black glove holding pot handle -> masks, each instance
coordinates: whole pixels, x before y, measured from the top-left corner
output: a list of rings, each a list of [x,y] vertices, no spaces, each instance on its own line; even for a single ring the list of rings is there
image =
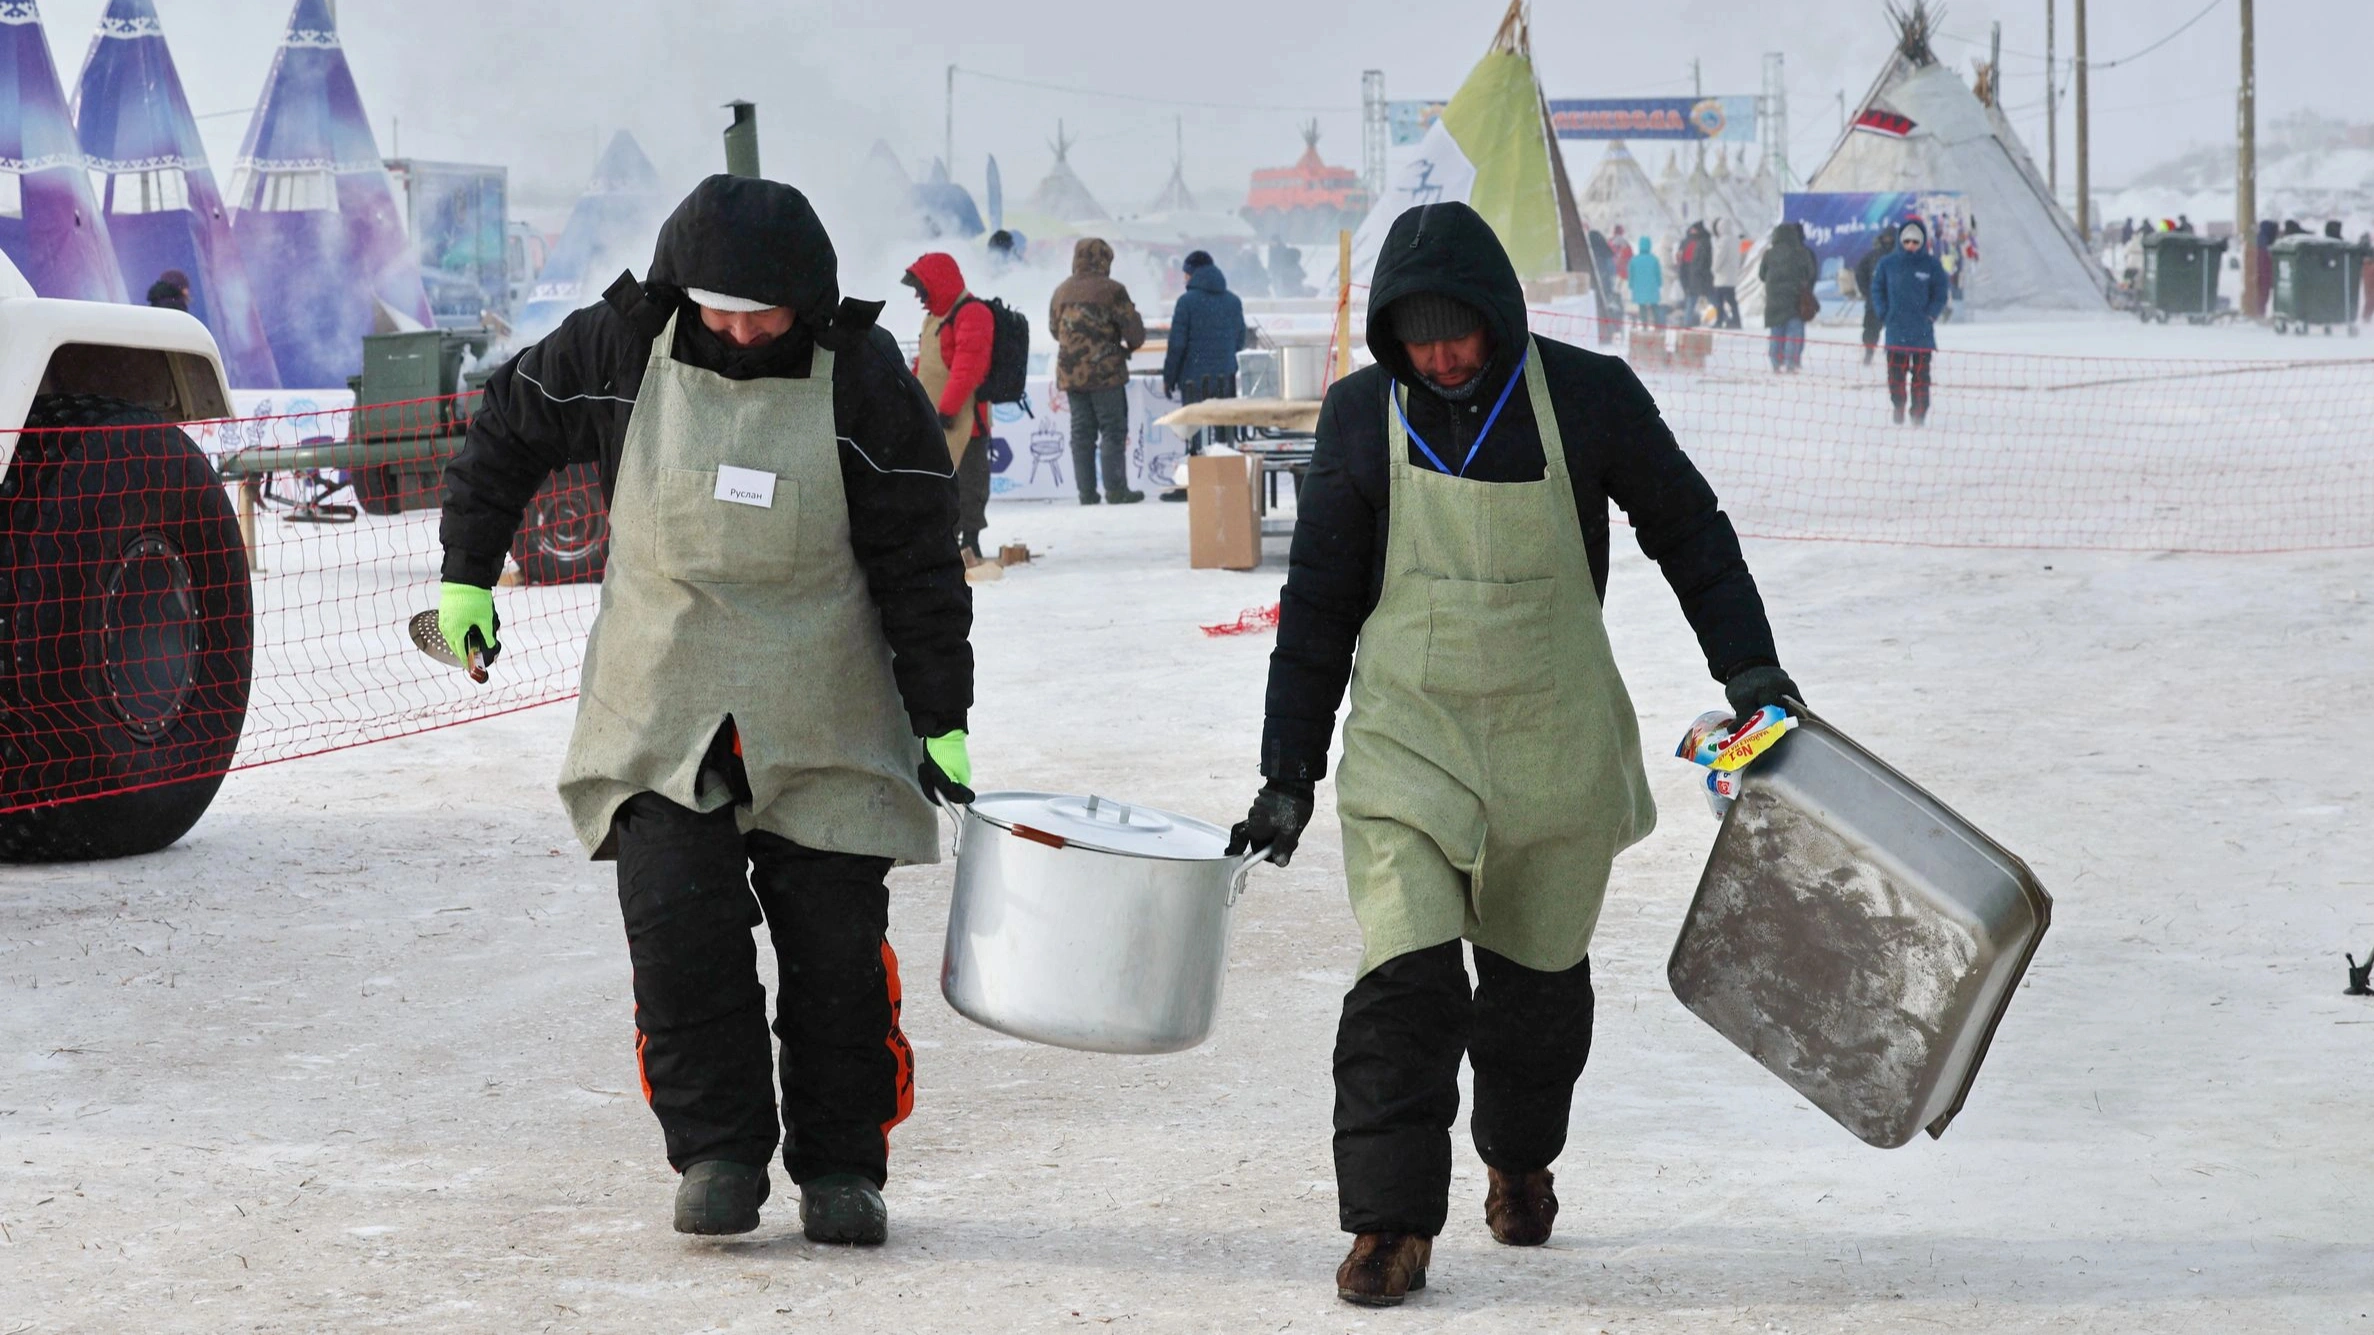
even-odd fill
[[[1271,780],[1253,800],[1246,820],[1233,825],[1225,855],[1235,857],[1254,847],[1268,847],[1267,862],[1280,867],[1287,866],[1314,811],[1314,785],[1308,781]]]
[[[1760,665],[1746,668],[1734,673],[1725,684],[1725,693],[1735,719],[1745,719],[1765,705],[1783,705],[1784,697],[1803,703],[1803,693],[1785,671],[1776,665]]]

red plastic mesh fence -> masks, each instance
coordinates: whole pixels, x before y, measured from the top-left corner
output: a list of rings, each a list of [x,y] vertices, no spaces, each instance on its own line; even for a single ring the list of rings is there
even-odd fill
[[[435,605],[441,558],[435,505],[442,462],[459,444],[471,404],[465,397],[316,415],[160,426],[100,400],[45,400],[13,442],[14,458],[0,487],[0,649],[0,810],[116,793],[383,740],[573,697],[583,637],[594,616],[606,529],[591,467],[572,469],[539,495],[514,555],[529,582],[498,591],[504,652],[485,686],[415,650],[405,623]],[[2075,358],[1942,352],[1934,361],[1934,407],[1925,427],[1895,424],[1882,368],[1864,365],[1861,345],[1818,338],[1804,344],[1798,369],[1775,371],[1762,333],[1619,334],[1685,447],[1714,483],[1740,531],[1753,536],[1904,544],[2245,553],[2374,546],[2374,360],[2263,362]],[[1600,331],[1588,316],[1534,311],[1538,332],[1596,348]]]
[[[11,654],[0,680],[0,811],[135,790],[373,742],[573,697],[582,642],[599,600],[597,582],[547,583],[500,589],[502,657],[485,686],[419,652],[406,635],[410,616],[436,606],[442,553],[437,533],[441,466],[461,441],[468,399],[388,405],[343,413],[164,426],[127,424],[123,406],[103,400],[43,400],[16,441],[4,488],[8,581],[0,642]],[[536,500],[513,554],[544,579],[598,580],[607,531],[593,470],[579,467],[555,479]]]
[[[1930,362],[1933,406],[1924,426],[1895,423],[1884,353],[1867,366],[1863,346],[1823,330],[1794,347],[1794,370],[1773,370],[1774,343],[1761,331],[1622,329],[1610,344],[1592,315],[1530,310],[1534,333],[1629,358],[1744,536],[1938,546],[2254,553],[2374,546],[2374,346],[2364,356],[2278,361],[2105,358],[1938,351]]]

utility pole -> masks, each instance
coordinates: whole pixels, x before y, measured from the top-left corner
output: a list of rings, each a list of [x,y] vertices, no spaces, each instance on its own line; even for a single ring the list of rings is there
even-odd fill
[[[2056,43],[2057,35],[2057,0],[2047,0],[2046,31],[2047,86],[2045,99],[2048,121],[2047,131],[2048,149],[2048,192],[2057,200],[2059,155],[2058,140],[2058,69]]]
[[[1694,57],[1691,62],[1694,96],[1694,101],[1703,100],[1702,62],[1700,58]],[[1703,139],[1697,144],[1696,164],[1701,170],[1704,166],[1705,144]]]
[[[2241,31],[2241,65],[2238,98],[2237,188],[2236,199],[2236,248],[2243,262],[2243,303],[2245,311],[2253,310],[2263,295],[2258,291],[2260,278],[2255,248],[2258,223],[2256,204],[2255,69],[2255,35],[2254,0],[2239,0]]]
[[[1788,160],[1788,113],[1784,56],[1780,53],[1767,53],[1764,58],[1764,89],[1759,110],[1765,160],[1779,189],[1786,191],[1793,187]]]
[[[953,151],[953,102],[957,71],[957,66],[951,62],[946,69],[944,150],[943,161],[951,180],[955,179],[956,169]]]
[[[2075,57],[2075,102],[2076,134],[2075,147],[2076,223],[2090,255],[2096,249],[2091,215],[2090,166],[2089,81],[2086,0],[2073,0]]]
[[[1385,191],[1390,133],[1384,71],[1371,69],[1363,72],[1363,150],[1364,182],[1372,202],[1381,199]]]

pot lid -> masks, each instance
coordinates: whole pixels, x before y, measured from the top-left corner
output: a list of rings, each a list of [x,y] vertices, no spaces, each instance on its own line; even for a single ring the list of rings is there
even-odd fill
[[[1034,792],[1007,791],[979,793],[970,809],[990,823],[1011,830],[1025,830],[1098,851],[1130,856],[1178,860],[1204,860],[1224,857],[1228,834],[1223,828],[1190,817],[1102,797]]]

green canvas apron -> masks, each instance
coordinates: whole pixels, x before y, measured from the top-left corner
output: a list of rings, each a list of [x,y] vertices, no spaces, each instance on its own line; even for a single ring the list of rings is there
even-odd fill
[[[914,777],[923,752],[908,726],[878,613],[852,552],[833,406],[833,352],[817,347],[808,378],[735,381],[673,360],[674,320],[655,343],[623,448],[610,511],[611,549],[598,615],[586,645],[578,714],[559,789],[578,837],[597,859],[612,856],[611,819],[624,800],[645,790],[701,812],[733,803],[733,792],[702,774],[702,762],[721,724],[733,719],[753,801],[738,813],[743,830],[762,829],[814,849],[925,863],[937,861],[936,823]]]
[[[1361,628],[1337,792],[1350,897],[1364,937],[1363,974],[1396,956],[1463,937],[1533,970],[1567,970],[1586,956],[1614,856],[1652,830],[1655,818],[1634,713],[1607,639],[1558,428],[1535,348],[1523,372],[1546,460],[1542,481],[1488,484],[1414,467],[1400,414],[1388,403],[1389,545],[1379,603]]]

